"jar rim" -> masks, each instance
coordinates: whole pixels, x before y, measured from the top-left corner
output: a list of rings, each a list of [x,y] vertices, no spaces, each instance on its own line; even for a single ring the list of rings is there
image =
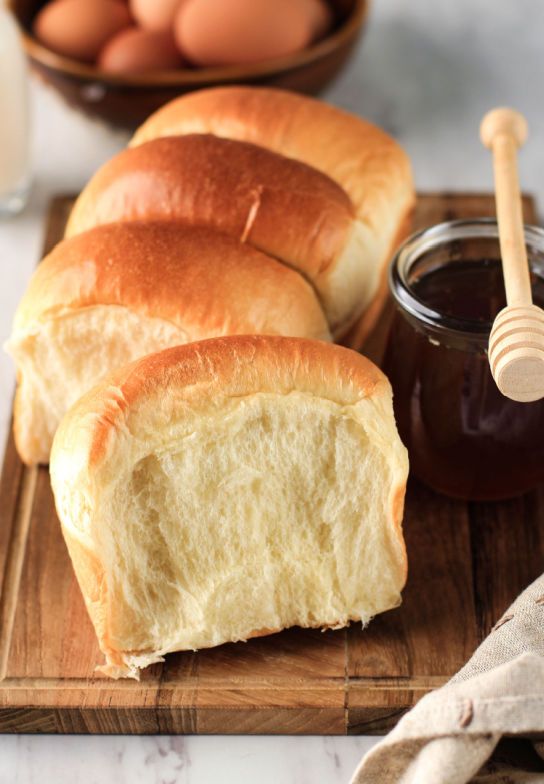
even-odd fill
[[[459,333],[459,336],[487,339],[493,322],[477,321],[466,318],[458,318],[441,312],[431,307],[418,297],[408,279],[408,275],[414,263],[427,253],[449,242],[479,238],[495,239],[499,242],[498,224],[495,218],[473,218],[446,221],[418,231],[409,236],[398,249],[390,263],[389,272],[389,288],[398,306],[412,317],[438,331]],[[544,253],[544,230],[536,226],[524,224],[525,245]]]

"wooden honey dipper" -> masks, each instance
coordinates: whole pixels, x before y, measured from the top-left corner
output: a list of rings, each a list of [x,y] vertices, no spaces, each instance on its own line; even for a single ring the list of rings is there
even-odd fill
[[[517,149],[523,145],[527,137],[527,124],[523,115],[509,108],[497,108],[487,113],[481,122],[480,135],[482,143],[493,152],[496,204],[503,274],[505,283],[507,305],[496,317],[490,334],[488,356],[493,377],[502,394],[516,401],[525,402],[534,401],[544,397],[544,310],[533,304],[529,268],[525,244],[523,219],[517,165]]]

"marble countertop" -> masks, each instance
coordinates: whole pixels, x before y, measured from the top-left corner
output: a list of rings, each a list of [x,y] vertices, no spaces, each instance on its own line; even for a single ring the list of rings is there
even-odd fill
[[[544,66],[544,15],[539,0],[518,0],[508,3],[491,0],[409,0],[375,0],[365,38],[351,64],[323,97],[382,125],[402,142],[412,158],[419,190],[491,190],[492,184],[491,162],[477,139],[481,114],[494,105],[512,105],[527,114],[531,135],[520,161],[522,188],[535,194],[540,205],[544,204],[544,110],[540,81]],[[376,741],[372,738],[256,737],[100,737],[0,736],[0,784],[96,783],[137,784],[206,784],[215,780],[225,784],[303,784],[347,782],[362,754]],[[0,293],[0,342],[8,336],[13,312],[39,255],[43,236],[43,219],[49,199],[53,193],[77,191],[97,167],[126,143],[126,136],[83,118],[63,105],[53,92],[33,83],[34,132],[33,137],[34,185],[29,205],[21,216],[0,223],[0,258],[2,266]],[[0,357],[0,441],[5,441],[15,376],[10,360],[2,353]]]

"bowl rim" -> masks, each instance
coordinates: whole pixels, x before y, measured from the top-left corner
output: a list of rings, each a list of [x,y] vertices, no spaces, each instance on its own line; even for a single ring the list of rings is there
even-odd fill
[[[240,65],[205,67],[193,70],[187,69],[155,71],[146,74],[130,75],[111,74],[98,68],[55,53],[39,43],[21,23],[16,12],[14,0],[8,0],[8,7],[14,15],[20,27],[25,51],[32,60],[46,67],[83,80],[107,83],[111,85],[150,88],[207,85],[211,83],[246,81],[251,78],[262,78],[305,67],[327,56],[352,39],[366,21],[369,12],[370,0],[354,0],[354,7],[342,24],[329,35],[312,45],[298,52],[283,57],[252,64]]]

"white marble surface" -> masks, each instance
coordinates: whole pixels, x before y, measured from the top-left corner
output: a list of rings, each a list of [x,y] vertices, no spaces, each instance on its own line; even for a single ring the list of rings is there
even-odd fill
[[[123,784],[265,784],[347,784],[362,755],[377,740],[363,737],[341,738],[323,737],[246,737],[238,736],[134,737],[26,736],[0,736],[0,783],[5,784]]]
[[[482,112],[496,104],[512,104],[528,115],[532,138],[521,156],[522,186],[536,194],[542,206],[544,202],[544,106],[542,99],[542,72],[544,68],[544,12],[540,0],[375,0],[371,21],[362,46],[346,72],[326,94],[330,100],[370,118],[397,135],[412,156],[419,189],[490,189],[492,181],[489,157],[479,144],[477,130]],[[306,784],[347,782],[359,758],[375,740],[363,738],[241,738],[237,737],[131,738],[0,736],[0,784],[66,783],[135,784],[206,784],[214,780],[226,784]],[[16,219],[0,223],[0,340],[7,338],[15,306],[38,258],[43,232],[43,215],[51,193],[78,190],[95,168],[124,144],[126,137],[83,119],[62,105],[53,94],[34,84],[34,188],[28,209]],[[5,439],[14,373],[9,360],[0,354],[0,441]]]

